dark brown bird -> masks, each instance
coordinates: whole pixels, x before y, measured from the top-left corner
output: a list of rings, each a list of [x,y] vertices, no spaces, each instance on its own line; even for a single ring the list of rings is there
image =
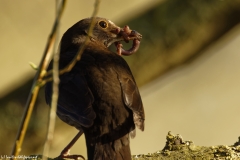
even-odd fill
[[[66,31],[61,39],[60,48],[60,58],[59,67],[64,68],[74,57],[85,40],[89,37],[89,41],[80,59],[70,72],[60,75],[59,94],[57,114],[61,120],[77,128],[79,132],[75,138],[63,151],[60,156],[65,158],[69,149],[82,133],[85,133],[88,159],[91,160],[130,160],[131,157],[129,137],[135,137],[135,126],[143,131],[144,129],[144,111],[141,98],[135,81],[129,67],[126,62],[120,55],[129,55],[133,53],[138,49],[140,40],[142,37],[137,31],[130,30],[128,26],[121,28],[117,26],[112,22],[106,19],[97,17],[84,19],[78,22]],[[52,86],[52,82],[46,84],[45,95],[47,104],[51,104]],[[127,50],[122,49],[121,41],[128,41],[133,39],[133,45],[131,49]],[[116,46],[118,55],[107,48],[114,42]],[[87,31],[93,18],[94,26],[90,36]],[[53,66],[50,64],[49,69]]]

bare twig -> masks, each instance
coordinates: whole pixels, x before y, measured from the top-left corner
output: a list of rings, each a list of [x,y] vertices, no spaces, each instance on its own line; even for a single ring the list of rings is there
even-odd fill
[[[57,107],[58,93],[59,75],[63,74],[63,73],[71,71],[71,70],[74,66],[81,58],[81,56],[84,50],[86,45],[89,41],[89,37],[88,37],[80,48],[78,52],[72,61],[63,69],[59,71],[59,64],[58,66],[59,60],[59,56],[60,50],[55,54],[54,55],[53,69],[49,71],[46,75],[46,76],[50,76],[52,73],[52,76],[46,80],[44,80],[42,84],[44,84],[49,81],[52,81],[53,79],[53,91],[51,105],[50,115],[48,131],[47,138],[44,147],[43,155],[43,159],[46,159],[48,156],[49,151],[51,142],[52,142],[55,124],[56,111]],[[96,0],[95,3],[93,14],[92,16],[93,18],[91,22],[90,26],[88,30],[88,36],[89,34],[90,36],[93,29],[94,16],[95,18],[97,14],[99,8],[100,0]]]
[[[59,23],[59,21],[62,15],[66,2],[66,0],[63,0],[61,6],[58,11],[58,15],[56,19],[51,33],[49,37],[45,51],[40,64],[39,69],[35,76],[32,87],[32,91],[29,95],[26,105],[24,113],[19,130],[18,131],[17,137],[11,155],[14,155],[15,158],[20,153],[22,144],[25,136],[26,131],[32,112],[35,103],[40,87],[46,83],[46,82],[51,81],[53,80],[52,77],[45,80],[43,80],[44,76],[49,75],[47,76],[54,74],[52,70],[47,73],[46,72],[47,67],[50,61],[51,55],[50,53],[52,52],[54,44],[56,41],[56,33]],[[60,71],[59,74],[60,75],[66,72],[69,72],[80,59],[85,47],[89,40],[89,38],[86,39],[86,40],[80,48],[78,52],[75,57],[70,64]],[[99,8],[100,0],[96,0],[95,3],[93,15],[92,14],[93,19],[88,30],[88,34],[90,35],[92,31],[93,27],[94,17],[96,17]],[[57,99],[58,94],[54,94],[57,95],[57,96],[53,96],[52,99],[56,99],[51,103],[52,107],[57,105],[53,103],[57,103]],[[53,130],[48,136],[49,139],[52,139]],[[56,77],[56,81],[60,81],[58,79],[57,73],[54,77],[55,80]],[[53,90],[54,91],[58,90],[58,87],[55,86]],[[53,107],[54,114],[55,114],[56,108],[54,109]],[[50,125],[52,126],[49,128],[54,128],[54,125]],[[45,148],[48,150],[49,146]],[[55,122],[50,123],[54,124]],[[50,116],[51,117],[52,113]]]
[[[46,69],[48,64],[50,60],[51,55],[53,48],[53,46],[56,40],[56,31],[58,27],[59,21],[62,15],[64,8],[65,4],[65,0],[63,0],[62,3],[61,7],[59,9],[57,19],[56,17],[55,22],[51,33],[48,39],[48,41],[42,58],[40,63],[39,68],[34,78],[31,91],[28,97],[26,104],[25,109],[17,135],[16,139],[11,155],[12,155],[16,158],[19,154],[21,150],[21,148],[25,135],[28,124],[34,107],[39,90],[41,86],[39,85],[42,80],[42,79],[46,73]]]
[[[49,119],[48,130],[45,143],[44,145],[43,154],[43,160],[46,160],[49,154],[50,147],[53,139],[54,130],[55,126],[56,113],[58,97],[58,93],[59,77],[59,50],[56,51],[57,46],[55,42],[55,49],[54,53],[55,53],[53,57],[53,89],[52,87],[53,92],[52,96],[50,113],[49,115]],[[58,13],[60,7],[61,9],[61,2],[60,0],[56,0],[56,18],[58,18]],[[59,30],[57,28],[57,34]]]
[[[98,12],[100,3],[100,0],[96,0],[95,3],[94,10],[92,16],[93,18],[89,27],[88,32],[88,37],[80,48],[78,52],[75,57],[69,65],[64,68],[65,69],[60,70],[60,74],[64,74],[63,73],[71,71],[71,70],[75,65],[77,62],[78,61],[81,59],[81,56],[84,50],[86,45],[89,41],[89,35],[91,35],[94,25],[94,19],[96,16]]]
[[[87,33],[88,33],[88,38],[86,38],[86,39],[79,49],[78,52],[75,56],[73,60],[64,68],[59,71],[59,75],[63,75],[61,74],[71,71],[72,69],[75,65],[81,58],[81,56],[86,46],[89,41],[89,35],[91,35],[92,30],[94,26],[93,24],[94,20],[94,19],[97,15],[99,9],[100,3],[101,0],[95,0],[94,10],[92,15],[93,19],[92,20]],[[46,78],[43,82],[44,85],[47,82],[52,81],[52,77],[48,77],[52,74],[53,71],[51,70],[46,74]]]

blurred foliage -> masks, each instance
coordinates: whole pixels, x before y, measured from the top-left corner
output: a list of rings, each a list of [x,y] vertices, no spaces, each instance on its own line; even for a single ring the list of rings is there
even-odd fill
[[[139,51],[135,54],[129,57],[125,57],[131,68],[138,84],[142,85],[161,75],[168,70],[191,60],[199,54],[201,50],[205,48],[235,25],[240,22],[240,0],[233,0],[229,1],[225,0],[186,0],[182,1],[178,0],[168,0],[163,3],[153,8],[142,15],[128,22],[122,22],[122,24],[126,24],[141,33],[143,37]],[[1,126],[0,135],[0,155],[10,154],[21,119],[28,93],[30,90],[32,81],[30,80],[23,86],[19,88],[10,94],[0,99],[0,122]],[[45,138],[47,126],[48,110],[49,109],[45,103],[43,88],[39,95],[36,106],[34,110],[23,146],[23,152],[20,154],[32,154],[41,152]],[[132,44],[128,44],[123,46],[127,48]]]
[[[178,0],[167,0],[166,2],[150,10],[137,18],[123,24],[129,25],[131,29],[137,30],[139,32],[143,35],[139,51],[134,55],[129,57],[125,57],[131,68],[137,81],[140,86],[163,74],[165,72],[172,68],[177,66],[199,55],[200,51],[206,47],[230,29],[236,24],[240,22],[240,0],[233,0],[229,1],[223,0],[186,0],[182,1]]]
[[[0,155],[8,154],[8,156],[11,152],[20,123],[23,114],[24,108],[29,91],[30,93],[32,80],[29,80],[27,83],[8,95],[1,99],[0,100],[0,115],[1,113],[0,120],[1,125],[0,136],[0,143],[2,144],[0,148]],[[37,104],[34,109],[28,128],[27,132],[26,137],[28,143],[23,143],[23,148],[31,148],[29,153],[35,152],[39,152],[39,146],[43,146],[46,134],[48,115],[48,108],[44,102],[45,100],[43,94],[43,90],[41,90],[40,95],[37,100]]]

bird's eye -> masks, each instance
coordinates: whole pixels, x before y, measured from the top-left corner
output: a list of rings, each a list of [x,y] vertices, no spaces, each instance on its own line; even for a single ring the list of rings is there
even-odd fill
[[[108,25],[107,22],[103,21],[100,21],[99,24],[102,28],[107,28]]]

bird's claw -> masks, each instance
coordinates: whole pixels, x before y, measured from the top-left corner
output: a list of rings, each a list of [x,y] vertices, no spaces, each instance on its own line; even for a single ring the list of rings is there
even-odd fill
[[[120,29],[118,35],[120,35],[127,44],[130,41],[128,40],[133,40],[133,43],[131,48],[127,50],[126,50],[122,48],[124,46],[119,42],[121,41],[115,42],[115,45],[117,49],[117,53],[120,55],[131,55],[137,51],[140,45],[140,41],[142,37],[142,35],[136,31],[135,30],[131,30],[128,26],[123,27],[125,28]]]
[[[57,157],[53,159],[57,159],[56,160],[63,159],[67,158],[65,159],[70,159],[79,160],[81,157],[82,160],[86,160],[85,159],[82,155],[62,155],[62,154]]]

